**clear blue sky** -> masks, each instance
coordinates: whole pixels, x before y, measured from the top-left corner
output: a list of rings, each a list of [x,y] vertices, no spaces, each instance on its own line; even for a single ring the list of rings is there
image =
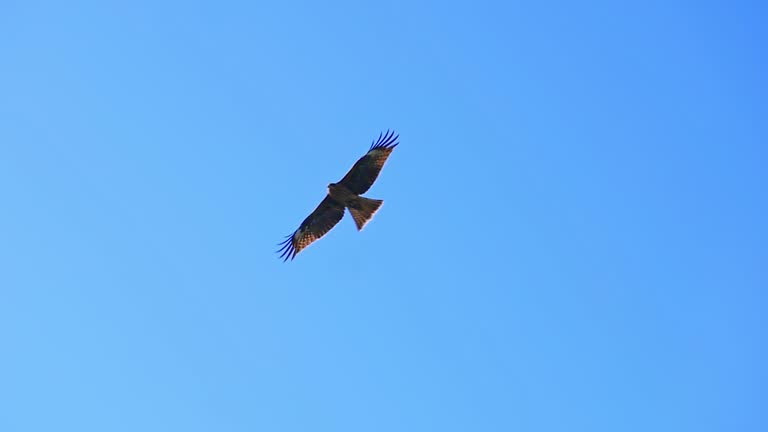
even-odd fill
[[[420,431],[768,431],[768,357],[766,350],[768,267],[766,5],[759,1],[541,2],[189,2],[3,1],[0,10],[0,431]],[[359,234],[348,215],[331,233],[286,264],[277,259],[276,244],[293,231],[383,129],[396,128],[402,140],[368,196],[386,201],[372,222]]]

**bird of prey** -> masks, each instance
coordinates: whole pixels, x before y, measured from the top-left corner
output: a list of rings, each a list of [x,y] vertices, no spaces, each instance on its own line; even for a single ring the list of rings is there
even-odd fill
[[[328,184],[328,193],[318,206],[301,224],[297,230],[280,243],[282,247],[277,251],[283,260],[294,259],[299,252],[329,232],[343,217],[345,208],[350,211],[358,230],[361,230],[383,203],[382,200],[372,199],[360,196],[370,188],[378,176],[387,159],[397,145],[399,136],[389,130],[373,142],[368,152],[357,161],[349,171],[339,182]]]

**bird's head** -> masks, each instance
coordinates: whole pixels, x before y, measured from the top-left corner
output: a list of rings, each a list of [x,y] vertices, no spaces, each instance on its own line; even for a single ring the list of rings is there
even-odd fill
[[[328,186],[329,191],[334,189],[337,185],[336,183],[330,183]]]

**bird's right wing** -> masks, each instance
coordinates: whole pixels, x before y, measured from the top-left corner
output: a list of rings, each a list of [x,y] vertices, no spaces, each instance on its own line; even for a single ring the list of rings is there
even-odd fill
[[[279,245],[283,246],[277,251],[284,260],[292,259],[303,249],[322,237],[336,225],[342,218],[344,214],[344,206],[328,195],[318,206],[301,224],[299,228],[284,241]]]

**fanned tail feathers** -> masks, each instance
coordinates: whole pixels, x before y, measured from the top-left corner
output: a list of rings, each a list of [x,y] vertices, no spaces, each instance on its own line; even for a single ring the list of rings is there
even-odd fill
[[[371,199],[363,197],[358,197],[348,208],[354,220],[358,230],[362,230],[365,225],[373,216],[383,203],[383,200]]]

